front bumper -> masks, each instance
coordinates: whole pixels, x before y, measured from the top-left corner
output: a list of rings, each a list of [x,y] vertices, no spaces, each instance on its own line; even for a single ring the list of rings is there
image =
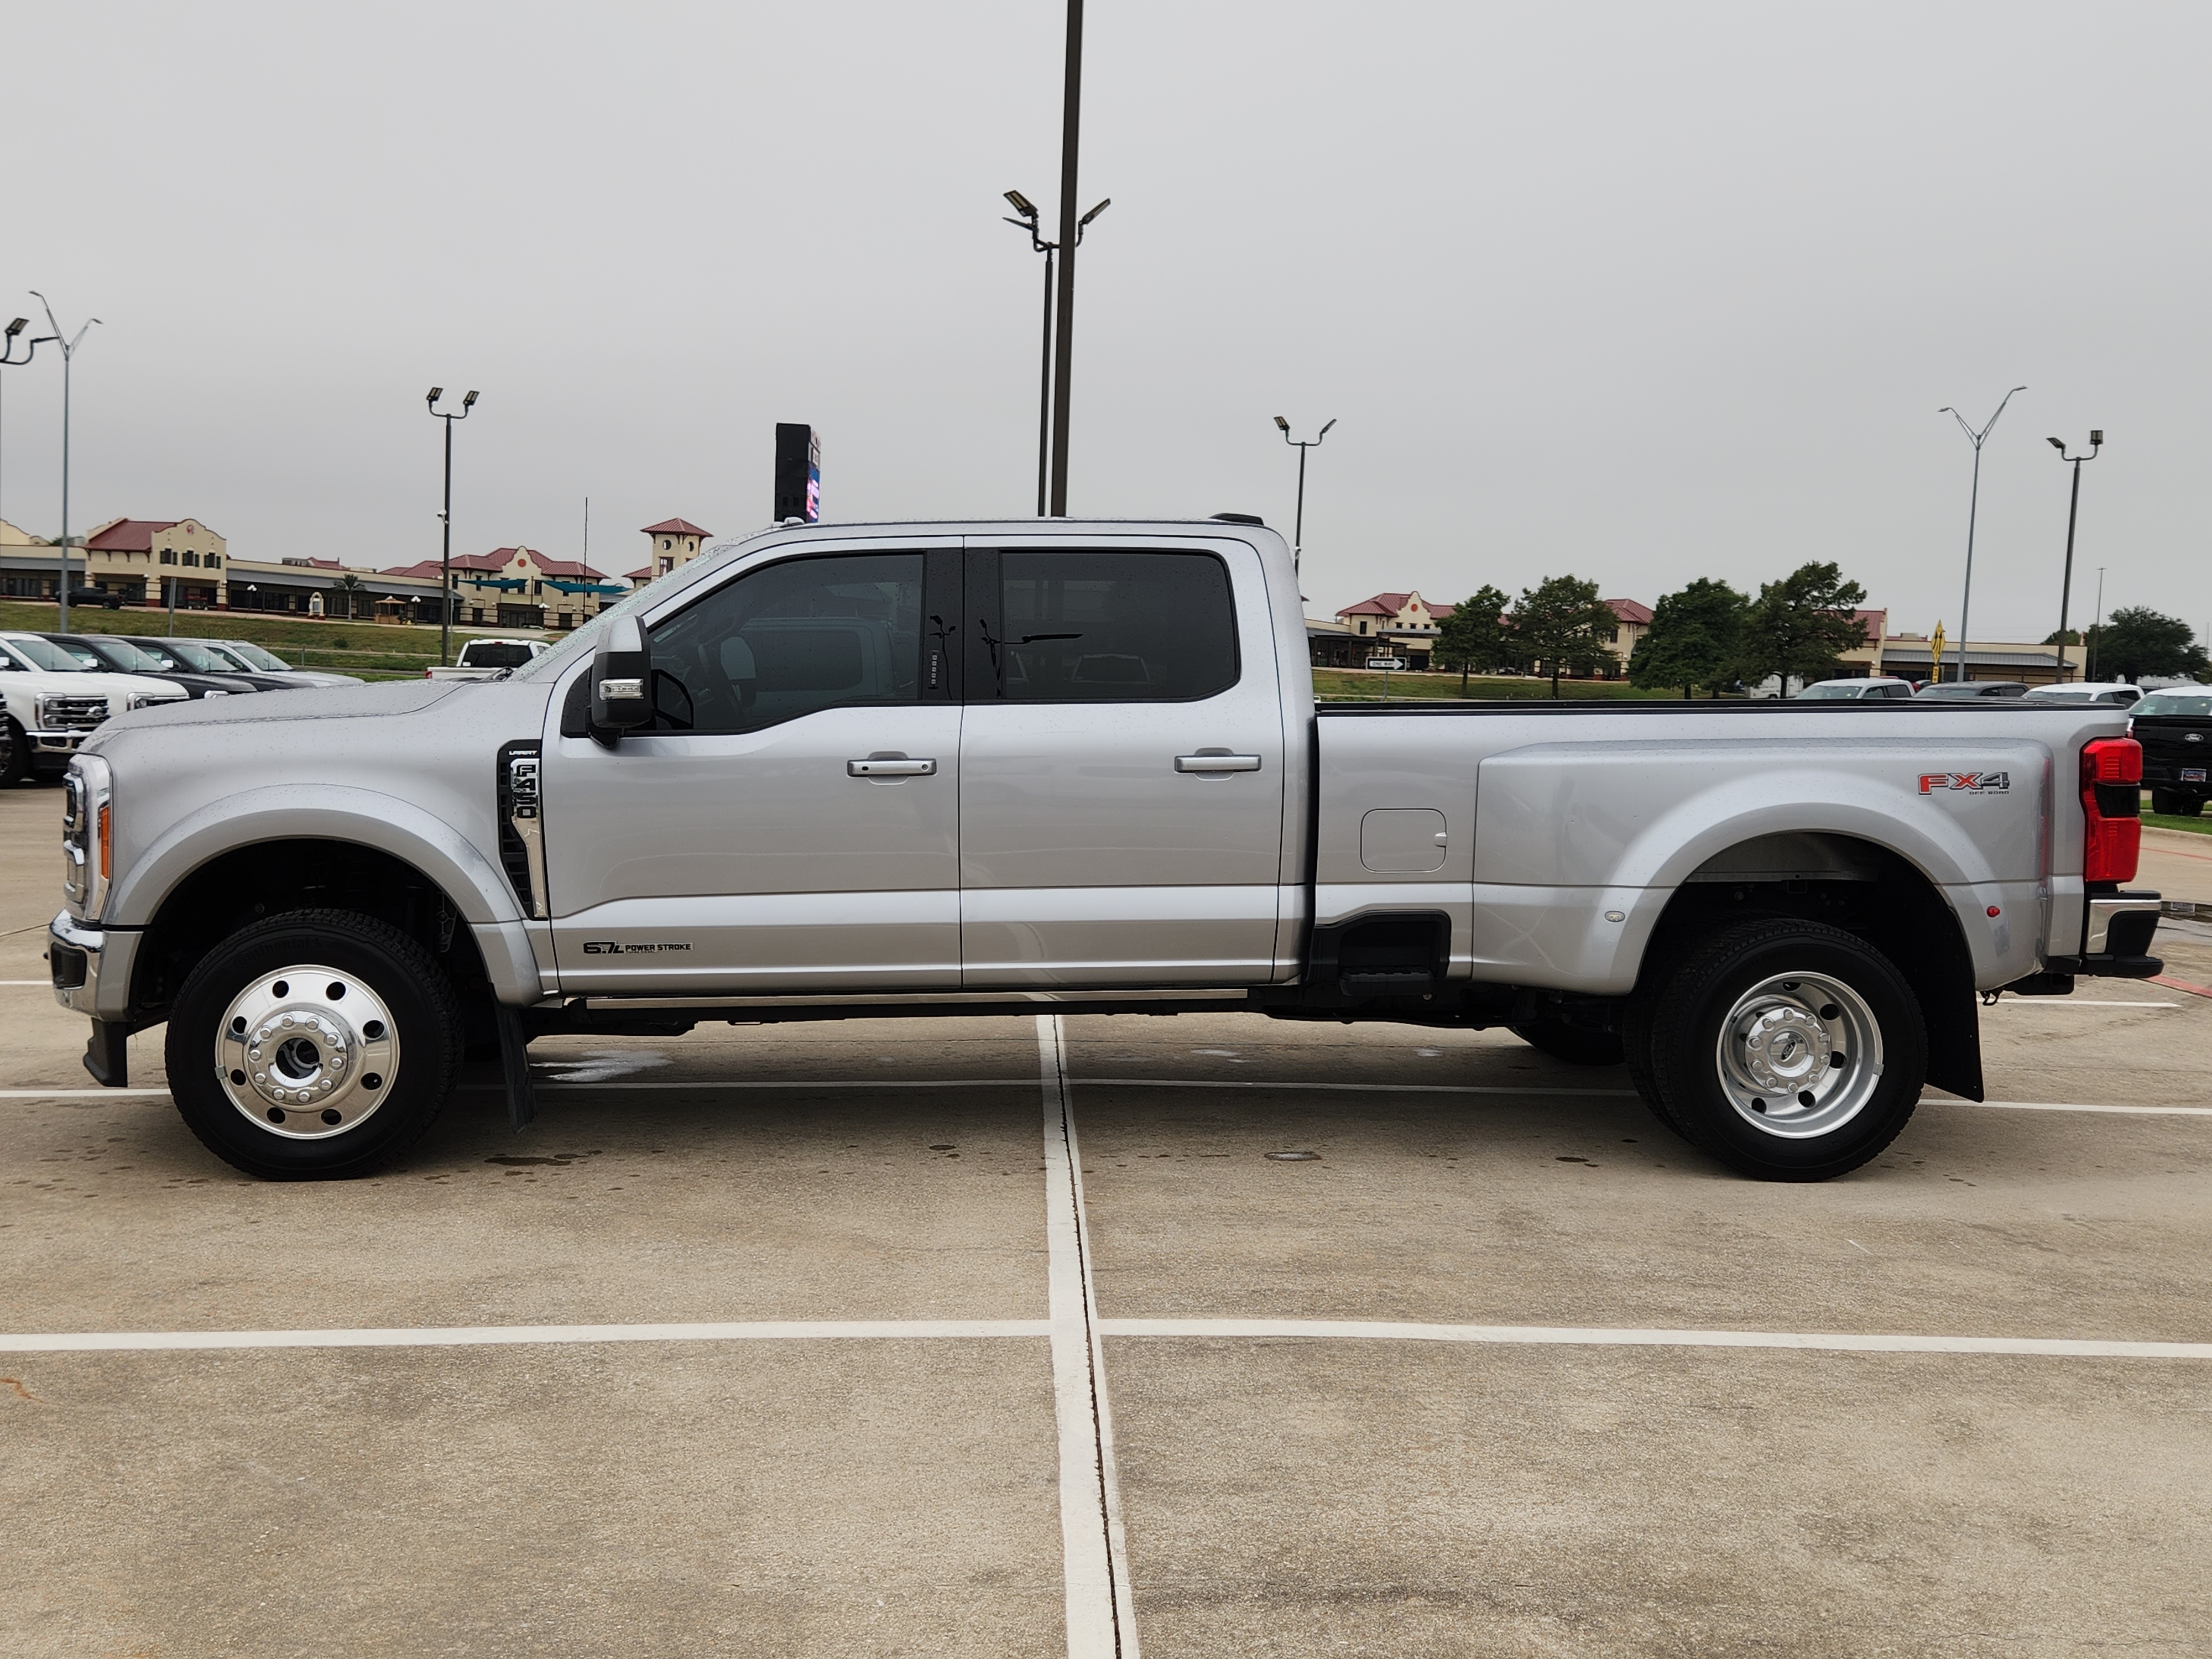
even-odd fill
[[[87,738],[94,735],[97,728],[91,730],[61,728],[26,730],[25,735],[33,755],[73,756]]]
[[[53,991],[58,1004],[96,1020],[120,1023],[128,1018],[132,962],[142,934],[136,930],[106,929],[77,920],[64,911],[50,923],[47,954]]]

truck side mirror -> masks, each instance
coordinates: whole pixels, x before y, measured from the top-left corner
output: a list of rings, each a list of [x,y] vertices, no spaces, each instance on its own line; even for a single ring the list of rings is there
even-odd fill
[[[622,732],[647,726],[654,717],[650,684],[650,658],[641,625],[634,617],[617,618],[596,652],[590,672],[590,721],[594,738],[607,746],[615,747]]]

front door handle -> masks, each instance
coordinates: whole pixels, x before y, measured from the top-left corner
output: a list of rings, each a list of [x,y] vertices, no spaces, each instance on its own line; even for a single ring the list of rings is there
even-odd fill
[[[847,768],[848,776],[862,778],[933,775],[937,769],[937,762],[933,758],[875,757],[848,760]]]
[[[1199,754],[1176,757],[1175,770],[1179,773],[1212,773],[1256,772],[1261,769],[1261,757],[1255,755],[1203,752]]]

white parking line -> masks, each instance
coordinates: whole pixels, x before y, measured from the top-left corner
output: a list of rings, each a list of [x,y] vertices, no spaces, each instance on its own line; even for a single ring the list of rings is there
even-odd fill
[[[2167,1001],[2139,1001],[2111,1000],[2027,998],[2003,1000],[1984,1006],[1996,1009],[2136,1008],[2145,1009],[2175,1009],[2185,1006]]]
[[[1036,1016],[1043,1111],[1048,1262],[1048,1309],[1059,1445],[1060,1490],[1068,1653],[1073,1659],[1137,1659],[1138,1649],[1094,1286],[1091,1279],[1079,1152],[1068,1091],[1063,1025],[1057,1014]]]
[[[1328,1319],[1104,1319],[1100,1328],[1109,1337],[1211,1338],[1307,1338],[1328,1340],[1401,1340],[1465,1344],[1710,1348],[2212,1360],[2212,1342],[2173,1342],[1894,1334],[1802,1333],[1689,1329],[1490,1326],[1332,1320]]]
[[[2212,1106],[2138,1106],[1988,1101],[1975,1103],[1946,1098],[1940,1103],[1976,1106],[1994,1109],[2014,1109],[2118,1115],[2212,1116]]]
[[[759,1321],[660,1323],[432,1327],[224,1331],[94,1332],[0,1334],[0,1352],[41,1352],[473,1346],[512,1345],[822,1340],[987,1339],[1048,1336],[1051,1330],[1045,1321]]]

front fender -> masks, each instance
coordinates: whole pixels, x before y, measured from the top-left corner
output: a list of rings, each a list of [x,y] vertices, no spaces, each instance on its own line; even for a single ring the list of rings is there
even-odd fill
[[[298,839],[322,840],[368,846],[410,864],[443,892],[464,921],[475,927],[522,920],[519,905],[503,873],[459,831],[416,805],[378,791],[317,785],[308,803],[296,787],[273,787],[251,790],[210,803],[166,829],[113,884],[104,915],[105,926],[146,927],[167,896],[194,871],[217,856],[259,842]]]

